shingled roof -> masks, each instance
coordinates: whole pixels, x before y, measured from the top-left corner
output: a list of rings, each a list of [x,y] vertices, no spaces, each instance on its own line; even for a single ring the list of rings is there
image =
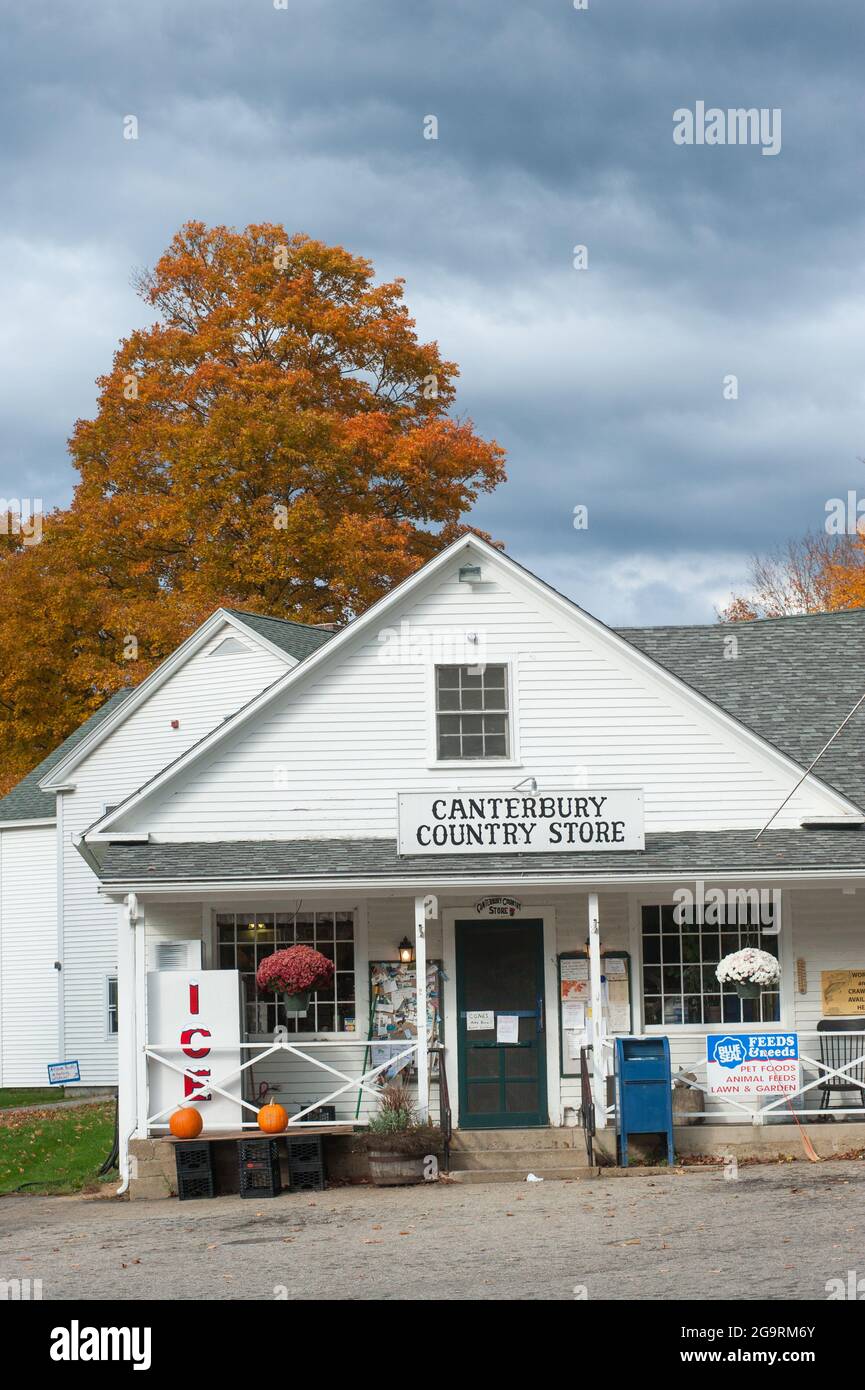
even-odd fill
[[[225,609],[234,617],[254,632],[299,661],[303,661],[333,636],[333,632],[328,629],[277,618],[268,617],[239,610]]]
[[[187,882],[278,881],[282,883],[338,880],[345,876],[372,882],[489,880],[530,883],[535,879],[596,879],[610,873],[633,878],[762,873],[768,874],[865,868],[865,832],[858,828],[766,831],[757,841],[753,830],[645,834],[645,851],[561,852],[516,855],[487,853],[400,857],[395,839],[289,840],[198,842],[111,843],[90,847],[99,861],[99,876],[104,883],[169,884]]]
[[[727,624],[618,629],[619,635],[786,754],[805,769],[865,693],[865,608],[847,611]],[[820,761],[814,773],[865,811],[865,704]]]

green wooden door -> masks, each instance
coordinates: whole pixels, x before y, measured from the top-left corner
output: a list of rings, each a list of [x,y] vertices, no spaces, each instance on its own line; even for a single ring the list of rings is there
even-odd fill
[[[498,1128],[548,1125],[544,1019],[543,923],[539,920],[493,921],[457,921],[456,927],[459,1089],[459,1127],[464,1128]],[[499,1015],[516,1017],[516,1041],[500,1041]]]

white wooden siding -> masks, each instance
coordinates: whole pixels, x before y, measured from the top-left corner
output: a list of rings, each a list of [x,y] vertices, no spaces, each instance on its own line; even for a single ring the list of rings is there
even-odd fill
[[[62,1060],[58,1054],[58,1005],[60,978],[54,967],[57,956],[56,877],[56,833],[54,827],[0,829],[0,1085],[10,1087],[47,1085],[47,1063]]]
[[[647,831],[757,827],[777,809],[797,778],[767,752],[643,664],[625,643],[609,643],[577,615],[573,622],[510,579],[497,578],[474,590],[458,581],[455,564],[432,591],[386,619],[395,629],[406,620],[411,640],[446,651],[469,630],[482,634],[484,660],[511,663],[519,722],[520,767],[538,779],[541,789],[584,784],[643,787]],[[289,689],[247,725],[115,823],[118,829],[146,829],[162,839],[378,836],[396,835],[396,790],[509,789],[520,779],[515,767],[485,763],[439,768],[429,765],[432,739],[431,659],[386,665],[377,636],[362,636],[344,647],[340,659],[294,692]],[[837,814],[838,802],[830,793],[806,786],[792,800],[775,824],[795,827],[803,811]],[[718,660],[725,659],[719,632]]]
[[[104,977],[116,972],[116,906],[99,899],[97,879],[76,849],[72,836],[85,830],[102,814],[105,805],[116,804],[285,671],[285,662],[248,639],[248,654],[217,650],[234,628],[224,624],[203,647],[75,769],[75,791],[62,793],[64,808],[63,876],[65,911],[64,934],[64,977],[67,1055],[80,1059],[82,1085],[115,1084],[117,1067],[117,1040],[106,1035],[104,1020]],[[172,719],[180,721],[178,730],[171,727]],[[192,935],[200,934],[197,920]]]

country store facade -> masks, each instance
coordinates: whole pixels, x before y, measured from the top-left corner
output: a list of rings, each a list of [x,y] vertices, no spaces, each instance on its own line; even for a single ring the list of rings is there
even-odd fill
[[[663,1037],[694,1101],[676,1137],[677,1150],[714,1152],[731,1137],[795,1148],[796,1120],[809,1125],[827,1111],[850,1122],[819,1133],[849,1148],[865,1110],[865,810],[865,740],[860,710],[809,769],[862,694],[865,616],[861,611],[733,625],[612,631],[493,547],[467,536],[337,634],[222,610],[139,688],[123,694],[0,804],[0,1050],[3,1085],[43,1084],[48,1063],[74,1061],[82,1086],[119,1084],[121,1165],[127,1183],[130,1146],[167,1134],[168,1114],[184,1099],[201,1106],[206,1133],[254,1128],[260,1096],[270,1089],[298,1123],[327,1104],[339,1125],[362,1125],[375,1108],[381,1076],[407,1066],[420,1110],[462,1132],[571,1129],[590,1094],[601,1145],[616,1123],[611,1063],[616,1036]],[[310,943],[334,961],[334,982],[298,1017],[256,989],[255,970],[263,957],[292,943]],[[714,1083],[707,1038],[756,1036],[769,1062],[748,1092]],[[715,976],[719,960],[751,945],[779,960],[779,980],[747,998]],[[20,986],[35,979],[42,1021],[38,1032]]]

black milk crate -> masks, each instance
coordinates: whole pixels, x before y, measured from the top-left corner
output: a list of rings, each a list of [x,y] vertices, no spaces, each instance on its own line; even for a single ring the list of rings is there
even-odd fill
[[[289,1177],[289,1188],[293,1191],[322,1191],[325,1187],[325,1176],[322,1136],[295,1137],[290,1135],[287,1140]]]
[[[205,1142],[186,1142],[175,1144],[176,1169],[178,1196],[179,1200],[188,1200],[215,1196],[212,1162],[212,1145]]]
[[[251,1198],[279,1195],[282,1189],[280,1173],[279,1150],[277,1141],[272,1139],[246,1139],[238,1141],[239,1175],[240,1196]]]
[[[330,1121],[336,1121],[336,1107],[333,1105],[320,1105],[314,1110],[305,1115],[299,1123],[320,1123]]]

